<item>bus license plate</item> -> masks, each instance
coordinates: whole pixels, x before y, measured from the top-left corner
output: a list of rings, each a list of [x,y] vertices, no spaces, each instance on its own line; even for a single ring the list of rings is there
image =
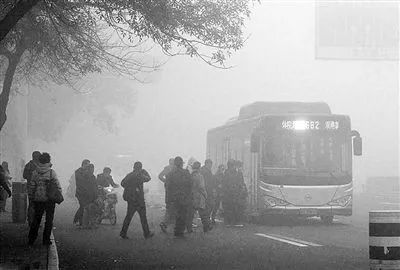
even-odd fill
[[[315,209],[300,209],[300,214],[303,215],[317,215],[317,210]]]

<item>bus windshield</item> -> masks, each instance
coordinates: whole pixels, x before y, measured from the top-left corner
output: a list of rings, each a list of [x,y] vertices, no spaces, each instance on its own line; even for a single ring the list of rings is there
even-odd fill
[[[346,141],[343,135],[332,133],[308,133],[300,134],[292,133],[278,134],[265,138],[263,150],[263,168],[289,169],[298,171],[336,173],[350,172],[351,164],[351,154],[350,143]]]

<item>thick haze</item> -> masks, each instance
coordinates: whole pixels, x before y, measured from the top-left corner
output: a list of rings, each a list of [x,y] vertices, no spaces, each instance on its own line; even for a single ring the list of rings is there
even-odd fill
[[[119,120],[120,130],[117,136],[104,133],[95,128],[88,128],[78,121],[69,125],[70,130],[66,132],[57,144],[46,145],[38,142],[35,147],[53,152],[55,166],[67,176],[68,172],[78,167],[82,159],[87,157],[95,163],[97,172],[114,161],[110,161],[110,157],[118,154],[133,155],[127,158],[126,173],[131,169],[131,161],[142,160],[155,178],[162,166],[166,165],[169,157],[181,155],[185,158],[192,156],[202,161],[205,157],[206,133],[208,129],[221,125],[230,118],[237,115],[241,106],[256,101],[323,101],[329,104],[333,113],[350,115],[352,122],[352,128],[360,131],[364,144],[364,152],[362,157],[354,157],[354,176],[359,179],[355,184],[364,182],[365,177],[382,175],[387,176],[399,175],[399,91],[399,70],[397,61],[337,60],[316,60],[315,55],[315,2],[299,3],[277,3],[263,2],[254,6],[252,16],[246,28],[250,36],[243,49],[235,53],[229,62],[234,68],[227,70],[220,70],[210,67],[198,60],[187,57],[172,58],[158,74],[154,74],[154,81],[149,84],[134,84],[137,92],[136,108],[131,117]]]

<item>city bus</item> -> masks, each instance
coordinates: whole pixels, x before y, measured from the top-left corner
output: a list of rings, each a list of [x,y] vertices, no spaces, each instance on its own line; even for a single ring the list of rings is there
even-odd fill
[[[242,169],[248,192],[248,212],[251,217],[257,217],[265,214],[292,215],[307,217],[318,216],[325,223],[332,223],[334,215],[348,216],[352,215],[352,199],[353,189],[352,166],[352,155],[358,156],[362,155],[362,139],[357,131],[351,129],[351,124],[349,116],[345,115],[332,114],[328,104],[321,102],[255,102],[240,109],[239,116],[231,119],[224,125],[209,130],[207,134],[207,157],[214,161],[214,165],[226,164],[229,159],[240,160],[243,164]]]

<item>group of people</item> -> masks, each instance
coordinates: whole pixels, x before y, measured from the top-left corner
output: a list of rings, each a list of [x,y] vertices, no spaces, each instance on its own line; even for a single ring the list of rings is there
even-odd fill
[[[183,237],[185,232],[193,233],[193,218],[197,212],[202,222],[202,227],[204,232],[210,231],[215,223],[217,213],[223,214],[225,225],[237,225],[242,222],[247,200],[247,191],[241,168],[243,164],[239,161],[231,160],[227,161],[227,168],[223,165],[219,165],[215,174],[212,172],[213,164],[212,160],[207,159],[202,167],[200,162],[191,160],[186,168],[183,167],[184,163],[182,158],[178,157],[169,159],[169,165],[165,167],[159,175],[159,179],[164,183],[166,210],[163,220],[160,225],[162,231],[166,233],[169,225],[175,224],[174,233],[175,237]],[[36,151],[32,153],[32,160],[24,166],[23,176],[27,181],[29,205],[28,210],[28,222],[30,227],[28,239],[29,245],[33,245],[38,235],[38,231],[43,214],[47,213],[43,235],[43,245],[51,245],[50,236],[54,218],[55,202],[50,199],[48,186],[52,183],[61,194],[61,187],[56,172],[52,169],[51,158],[49,154]],[[87,228],[95,228],[96,205],[99,199],[99,189],[105,187],[118,187],[111,175],[111,170],[108,166],[103,169],[103,173],[94,176],[94,165],[86,158],[73,175],[75,187],[75,196],[79,203],[79,207],[75,214],[73,224]],[[127,232],[134,213],[139,213],[144,236],[147,240],[155,234],[149,230],[146,214],[146,208],[143,185],[152,179],[139,161],[134,164],[132,172],[128,173],[120,183],[124,189],[123,198],[127,203],[127,211],[120,234],[123,239],[128,239]],[[11,197],[11,192],[7,183],[9,177],[8,168],[0,165],[0,187]]]
[[[97,178],[94,174],[95,167],[87,158],[81,162],[81,167],[74,172],[75,186],[75,195],[79,203],[79,207],[74,217],[73,223],[88,229],[96,228],[95,218],[101,203],[101,188],[112,186],[116,188],[118,185],[114,181],[111,175],[111,170],[108,166],[103,169],[103,173],[97,175]]]
[[[199,161],[190,162],[185,170],[183,167],[183,160],[180,156],[173,159],[169,159],[169,163],[159,175],[159,179],[164,183],[166,210],[163,222],[161,222],[160,227],[163,232],[167,232],[168,225],[175,222],[174,235],[181,238],[184,234],[185,228],[188,233],[192,232],[194,214],[197,212],[201,220],[204,232],[211,230],[222,202],[224,221],[226,225],[237,225],[242,221],[247,199],[247,191],[243,176],[241,169],[242,165],[241,161],[229,160],[225,171],[225,165],[219,165],[216,174],[212,173],[213,162],[208,158],[202,167]]]

